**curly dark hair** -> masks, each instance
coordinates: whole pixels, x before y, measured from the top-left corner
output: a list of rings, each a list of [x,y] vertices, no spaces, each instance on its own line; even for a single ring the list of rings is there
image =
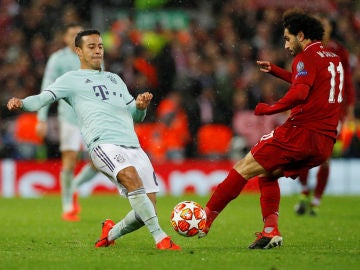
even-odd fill
[[[324,30],[322,23],[314,17],[307,14],[300,10],[296,9],[291,9],[284,12],[283,17],[283,25],[284,29],[287,28],[290,34],[297,35],[299,32],[303,32],[305,38],[313,41],[316,40],[323,40]]]

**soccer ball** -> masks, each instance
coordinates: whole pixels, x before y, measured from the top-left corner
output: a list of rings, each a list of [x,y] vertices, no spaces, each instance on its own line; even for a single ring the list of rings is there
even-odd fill
[[[199,203],[192,201],[184,201],[177,204],[174,208],[171,214],[170,218],[173,229],[178,233],[183,236],[187,237],[191,237],[196,235],[202,230],[203,230],[206,224],[206,212]]]

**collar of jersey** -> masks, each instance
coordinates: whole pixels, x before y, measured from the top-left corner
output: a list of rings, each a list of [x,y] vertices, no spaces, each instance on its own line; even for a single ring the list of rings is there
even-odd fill
[[[99,73],[104,72],[102,70],[98,71],[100,70],[88,69],[78,69],[81,71],[87,73]]]

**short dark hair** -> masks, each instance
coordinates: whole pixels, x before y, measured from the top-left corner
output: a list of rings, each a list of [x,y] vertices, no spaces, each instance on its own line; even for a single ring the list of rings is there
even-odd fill
[[[304,32],[304,37],[313,41],[316,40],[323,40],[324,30],[322,23],[318,19],[296,9],[286,11],[283,15],[283,27],[287,29],[291,34],[296,35],[300,32]]]
[[[82,43],[82,37],[85,36],[91,35],[95,34],[100,36],[100,32],[98,30],[94,29],[90,29],[81,31],[76,35],[75,40],[75,47],[81,47]]]

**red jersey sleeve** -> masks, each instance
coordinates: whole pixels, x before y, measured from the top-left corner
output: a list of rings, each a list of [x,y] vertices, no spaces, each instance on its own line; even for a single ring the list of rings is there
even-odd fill
[[[293,85],[300,84],[305,84],[311,86],[312,86],[314,82],[317,75],[317,73],[314,61],[310,61],[312,60],[307,57],[303,57],[306,55],[302,54],[299,54],[294,60],[292,66],[292,83]]]
[[[293,84],[285,95],[278,101],[274,104],[273,105],[269,105],[265,103],[260,103],[256,106],[255,111],[255,115],[269,115],[285,111],[292,108],[298,104],[304,102],[308,95],[310,87],[308,85],[299,83],[297,84]]]
[[[271,68],[270,71],[271,69],[270,73],[275,76],[289,83],[293,82],[292,81],[292,76],[291,72],[288,71],[274,64],[270,64]]]

